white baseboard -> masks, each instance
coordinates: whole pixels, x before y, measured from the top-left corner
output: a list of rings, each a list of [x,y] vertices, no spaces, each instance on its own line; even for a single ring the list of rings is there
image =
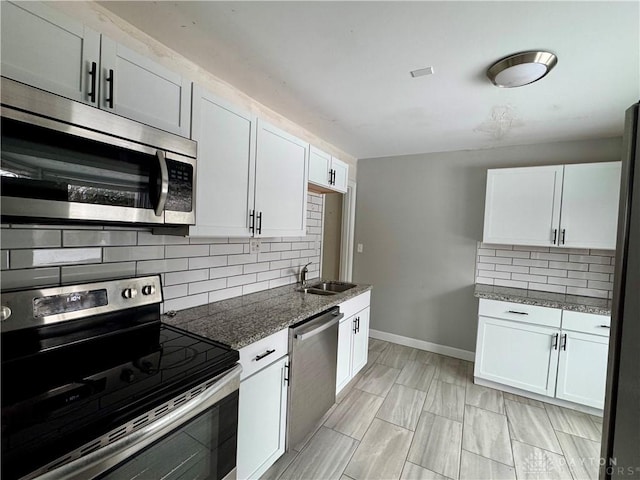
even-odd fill
[[[475,359],[475,352],[460,349],[403,336],[380,331],[376,330],[370,329],[368,334],[372,338],[382,340],[435,353],[460,359],[473,362]]]

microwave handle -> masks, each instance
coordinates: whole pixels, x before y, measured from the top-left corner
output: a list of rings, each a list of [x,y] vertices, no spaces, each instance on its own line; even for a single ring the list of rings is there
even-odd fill
[[[160,168],[161,186],[157,201],[155,207],[155,216],[162,216],[166,204],[168,193],[169,185],[168,170],[167,166],[164,152],[160,150],[157,150],[156,155]]]

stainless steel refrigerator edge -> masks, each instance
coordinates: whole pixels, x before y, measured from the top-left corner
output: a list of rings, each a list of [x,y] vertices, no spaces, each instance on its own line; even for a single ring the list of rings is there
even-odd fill
[[[289,376],[289,402],[288,406],[286,450],[297,449],[335,402],[337,362],[338,328],[339,321],[344,316],[337,307],[290,327],[289,334],[290,367]]]
[[[622,179],[620,200],[610,343],[602,445],[600,479],[640,479],[640,126],[639,115],[640,103],[627,109],[623,142]]]

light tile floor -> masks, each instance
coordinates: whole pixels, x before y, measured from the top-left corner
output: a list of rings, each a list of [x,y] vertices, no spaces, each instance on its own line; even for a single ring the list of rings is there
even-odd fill
[[[368,364],[343,391],[321,425],[298,451],[287,452],[263,476],[264,480],[305,479],[369,480],[374,479],[450,479],[457,480],[546,479],[597,480],[602,426],[600,418],[473,384],[473,363],[378,340],[370,339]]]

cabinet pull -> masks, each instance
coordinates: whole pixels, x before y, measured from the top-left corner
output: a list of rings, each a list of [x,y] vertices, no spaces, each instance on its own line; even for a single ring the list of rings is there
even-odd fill
[[[562,233],[561,242],[563,246],[565,243],[565,239],[566,229],[562,229]]]
[[[335,180],[336,172],[334,168],[332,171],[332,185],[335,185]]]
[[[257,355],[254,360],[257,361],[259,361],[275,352],[277,350],[273,349],[270,349],[272,350],[267,349],[265,353],[260,355]]]
[[[357,318],[354,318],[353,323],[353,333],[356,334],[357,332]]]
[[[262,226],[262,212],[259,212],[257,216],[257,223],[258,221],[257,232],[259,234],[261,234]]]
[[[554,229],[553,232],[553,245],[555,245],[557,240],[557,234],[558,230],[556,229]]]
[[[359,334],[360,330],[360,317],[357,317],[357,331]]]
[[[105,80],[109,85],[109,96],[104,100],[108,104],[109,108],[113,109],[114,99],[114,71],[113,69],[109,69],[109,76],[107,76]]]
[[[91,78],[91,85],[90,90],[88,93],[88,97],[91,103],[95,103],[96,99],[96,91],[97,69],[97,63],[92,61],[91,66],[89,71],[89,75]]]
[[[249,228],[249,229],[252,234],[255,233],[255,210],[251,210],[249,214],[250,223]]]
[[[562,342],[561,347],[565,352],[567,348],[567,334],[564,334],[562,337]]]
[[[290,369],[289,364],[285,364],[284,369],[285,367],[284,381],[286,386],[287,385],[288,387],[290,379],[289,378],[289,373]]]
[[[553,335],[553,345],[552,345],[554,350],[557,350],[558,348],[558,340],[559,334],[557,333]]]
[[[516,314],[521,315],[528,315],[528,313],[527,312],[523,312],[512,310],[508,310],[508,313]]]
[[[331,168],[329,171],[329,177],[328,182],[330,186],[332,183],[333,170]]]
[[[608,325],[603,325],[605,324],[601,325],[598,327],[603,328],[610,329],[610,326]]]

